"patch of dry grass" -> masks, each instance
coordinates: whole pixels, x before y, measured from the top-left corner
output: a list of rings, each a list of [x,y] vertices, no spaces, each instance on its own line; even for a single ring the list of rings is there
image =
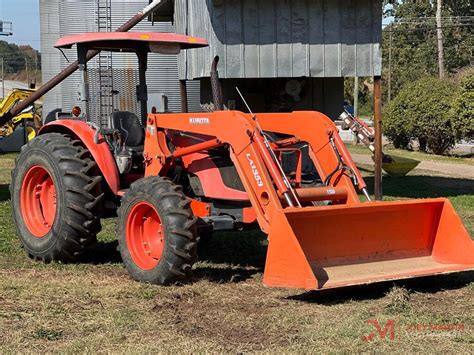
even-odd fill
[[[474,324],[472,316],[474,312],[474,272],[317,292],[266,288],[262,284],[262,272],[266,248],[264,235],[252,232],[224,233],[215,236],[201,251],[202,260],[195,265],[193,280],[181,286],[159,287],[135,282],[129,279],[115,250],[114,237],[114,220],[105,221],[99,247],[80,264],[70,265],[35,263],[25,256],[15,236],[8,199],[4,199],[0,206],[0,353],[21,352],[110,352],[117,353],[168,352],[383,352],[387,351],[410,353],[417,351],[434,352],[466,353],[472,350]],[[369,320],[377,320],[383,329],[388,320],[394,320],[396,337],[393,341],[376,335],[370,343],[362,339],[376,330]],[[463,324],[463,331],[414,331],[412,325],[426,325]],[[0,162],[0,183],[8,184],[10,162]]]
[[[240,282],[215,283],[204,279],[183,286],[159,287],[137,283],[129,280],[122,269],[110,266],[97,270],[93,268],[77,272],[73,269],[3,269],[0,273],[0,325],[4,331],[0,337],[0,349],[1,353],[20,350],[71,352],[81,351],[94,352],[196,351],[230,351],[234,352],[253,351],[378,351],[393,350],[410,352],[419,349],[454,352],[467,351],[472,334],[472,292],[463,284],[467,281],[461,278],[454,281],[444,277],[436,280],[451,288],[445,291],[431,283],[427,290],[412,283],[400,284],[389,292],[388,286],[372,286],[339,291],[307,293],[287,290],[269,289],[263,287],[259,276]],[[445,333],[443,341],[427,333],[415,336],[406,328],[412,324],[443,324],[447,323],[465,324],[465,331]],[[390,319],[395,319],[399,342],[377,339],[369,343],[361,338],[374,330],[366,321],[376,318],[382,326]]]

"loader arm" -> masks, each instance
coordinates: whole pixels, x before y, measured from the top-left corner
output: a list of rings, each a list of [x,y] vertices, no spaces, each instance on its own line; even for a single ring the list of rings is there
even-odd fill
[[[5,113],[9,111],[19,102],[30,96],[34,91],[35,90],[18,89],[14,89],[1,101],[0,106],[0,116],[3,116]]]

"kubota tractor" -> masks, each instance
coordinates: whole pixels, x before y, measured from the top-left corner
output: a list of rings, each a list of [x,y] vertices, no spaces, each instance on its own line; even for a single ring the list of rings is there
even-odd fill
[[[85,114],[83,118],[57,120],[43,127],[38,137],[24,147],[16,162],[11,188],[14,219],[22,245],[31,257],[45,261],[74,261],[95,242],[101,218],[117,213],[118,219],[116,233],[123,262],[133,279],[158,284],[168,284],[187,278],[196,259],[198,234],[257,224],[268,237],[268,248],[263,282],[270,286],[318,289],[474,269],[474,244],[449,201],[445,198],[394,202],[371,202],[365,183],[339,136],[336,126],[329,118],[319,112],[267,113],[247,113],[223,110],[218,102],[217,111],[203,113],[147,114],[147,91],[145,75],[148,52],[176,54],[179,50],[207,46],[203,39],[172,34],[146,33],[91,33],[61,38],[55,47],[64,48],[77,45],[79,67],[83,81],[80,92]],[[136,94],[142,109],[141,118],[130,112],[114,112],[107,127],[94,125],[88,109],[87,52],[94,50],[134,52],[138,55],[140,79]],[[215,86],[214,91],[219,98],[219,88]]]

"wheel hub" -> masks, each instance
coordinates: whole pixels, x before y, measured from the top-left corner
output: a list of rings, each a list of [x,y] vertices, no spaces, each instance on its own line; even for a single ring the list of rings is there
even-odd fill
[[[126,238],[127,244],[131,257],[138,267],[144,270],[149,270],[155,267],[160,262],[164,247],[164,236],[162,223],[158,213],[154,206],[147,202],[142,201],[135,204],[131,209],[126,224]]]
[[[20,195],[21,210],[24,223],[32,235],[38,238],[43,238],[51,229],[54,223],[57,211],[57,202],[56,189],[53,181],[49,173],[45,168],[38,166],[33,166],[27,172],[23,180]]]

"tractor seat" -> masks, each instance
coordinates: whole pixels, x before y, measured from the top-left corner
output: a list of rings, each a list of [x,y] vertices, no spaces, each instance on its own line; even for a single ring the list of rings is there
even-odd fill
[[[116,129],[121,133],[125,141],[125,145],[132,150],[138,152],[143,151],[144,138],[145,138],[144,130],[140,123],[138,116],[131,112],[125,111],[119,111],[111,113],[111,128]]]

